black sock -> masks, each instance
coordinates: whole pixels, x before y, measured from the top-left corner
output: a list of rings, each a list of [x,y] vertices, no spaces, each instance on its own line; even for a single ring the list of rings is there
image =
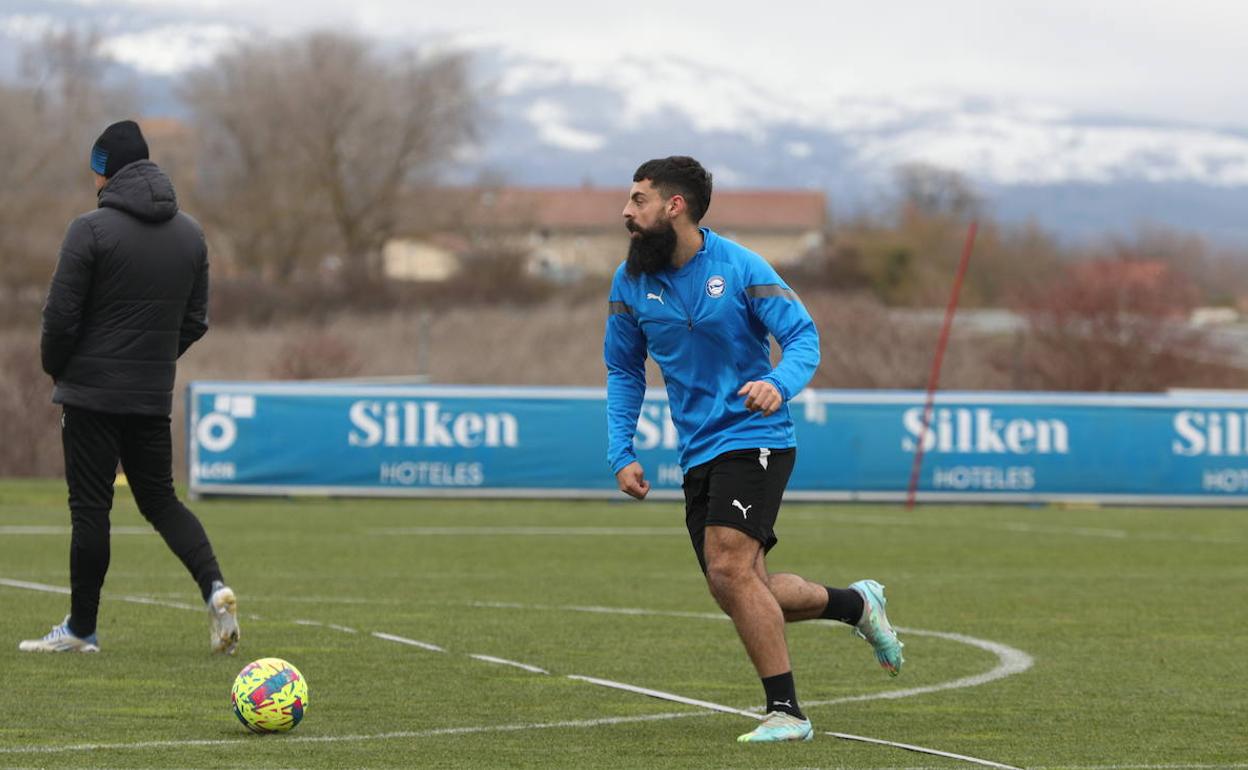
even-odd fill
[[[820,617],[835,620],[855,626],[861,618],[864,608],[864,602],[862,597],[856,590],[829,587],[825,587],[828,595],[828,603]]]
[[[94,626],[90,627],[90,630],[83,631],[81,626],[75,622],[71,615],[67,621],[66,625],[71,634],[80,639],[85,639],[94,634],[96,630]]]
[[[801,719],[805,718],[798,704],[792,672],[790,671],[785,673],[761,679],[766,695],[767,703],[766,712],[781,711]]]

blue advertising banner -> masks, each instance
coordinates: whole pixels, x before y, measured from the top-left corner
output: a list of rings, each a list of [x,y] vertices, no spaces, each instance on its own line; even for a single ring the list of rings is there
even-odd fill
[[[789,404],[798,435],[798,460],[786,498],[821,500],[903,500],[920,435],[924,435],[920,501],[1094,501],[1115,503],[1245,504],[1248,500],[1248,395],[1120,395],[1029,393],[942,393],[937,396],[928,430],[924,433],[922,392],[805,391]],[[607,463],[605,390],[584,388],[457,387],[287,383],[200,383],[188,388],[190,480],[192,494],[297,494],[508,497],[618,497]],[[637,427],[636,449],[657,497],[679,498],[682,473],[677,461],[677,439],[664,392],[649,392]]]

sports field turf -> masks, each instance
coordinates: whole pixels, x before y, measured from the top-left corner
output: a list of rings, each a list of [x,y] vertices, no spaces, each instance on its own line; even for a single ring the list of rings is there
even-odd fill
[[[742,709],[761,705],[761,689],[729,623],[718,617],[687,543],[680,506],[671,502],[255,500],[201,501],[193,505],[212,537],[227,578],[239,595],[244,642],[237,659],[209,656],[206,616],[191,580],[119,489],[110,571],[101,610],[99,655],[19,654],[18,640],[43,634],[67,612],[69,598],[38,587],[67,587],[68,518],[60,482],[0,482],[0,767],[909,768],[973,767],[961,761],[827,736],[806,744],[738,745],[733,739],[754,724],[750,719],[591,684],[568,675],[595,677]],[[1243,510],[1071,509],[1044,507],[918,507],[788,504],[782,511],[771,566],[843,586],[865,576],[886,583],[890,614],[906,643],[906,668],[893,680],[877,667],[866,644],[835,623],[788,626],[799,693],[817,729],[880,738],[1027,768],[1248,768],[1248,512]],[[262,656],[286,657],[303,671],[311,698],[303,724],[286,736],[252,736],[233,718],[228,699],[232,679],[245,662]]]

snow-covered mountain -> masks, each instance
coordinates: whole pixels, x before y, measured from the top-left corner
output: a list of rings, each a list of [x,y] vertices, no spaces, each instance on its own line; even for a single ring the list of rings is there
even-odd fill
[[[850,214],[879,202],[890,192],[897,166],[918,162],[958,171],[982,194],[992,215],[1008,220],[1033,219],[1049,229],[1074,237],[1129,231],[1146,221],[1204,233],[1216,240],[1248,245],[1248,130],[1073,113],[1050,106],[935,92],[863,96],[823,93],[804,84],[762,82],[681,58],[562,61],[536,55],[519,46],[461,41],[449,43],[472,55],[488,122],[480,146],[466,156],[457,174],[466,181],[488,171],[515,183],[624,185],[642,159],[676,153],[694,154],[711,168],[719,185],[816,188],[828,191],[835,212]],[[170,87],[182,71],[207,62],[226,45],[257,32],[242,22],[199,18],[194,10],[167,11],[158,4],[128,5],[123,14],[104,4],[0,0],[0,72],[14,67],[16,44],[67,23],[88,23],[105,35],[105,50],[138,80],[147,111],[179,112]]]
[[[676,58],[657,68],[652,62],[564,63],[496,49],[478,52],[480,70],[494,88],[491,104],[498,118],[494,139],[484,148],[483,161],[528,182],[622,184],[639,161],[658,155],[687,151],[710,165],[719,183],[736,186],[795,186],[828,190],[834,208],[848,214],[877,202],[890,191],[897,167],[915,162],[956,170],[973,183],[996,216],[1015,221],[1033,218],[1049,229],[1075,236],[1130,231],[1145,221],[1203,232],[1218,240],[1248,244],[1248,131],[1077,114],[1046,106],[930,93],[865,97],[823,95],[803,90],[798,84],[760,84]]]

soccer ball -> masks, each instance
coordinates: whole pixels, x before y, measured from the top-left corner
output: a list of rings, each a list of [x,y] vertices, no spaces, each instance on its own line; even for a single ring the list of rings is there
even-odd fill
[[[246,665],[236,677],[232,690],[232,700],[234,713],[243,725],[256,734],[290,731],[302,720],[308,701],[307,682],[297,669],[287,661],[276,658],[262,658]]]

